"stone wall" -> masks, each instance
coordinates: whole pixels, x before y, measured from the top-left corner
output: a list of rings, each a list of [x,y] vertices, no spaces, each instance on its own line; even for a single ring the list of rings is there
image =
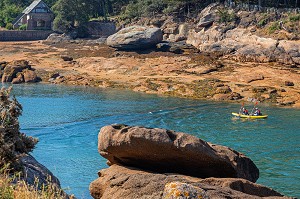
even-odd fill
[[[91,21],[90,23],[89,21],[87,25],[88,29],[88,33],[90,37],[95,38],[103,37],[107,37],[115,33],[116,31],[116,27],[115,23],[111,22],[107,22]]]
[[[28,41],[39,40],[43,40],[47,38],[53,31],[49,30],[51,31],[31,31],[27,30],[29,31],[0,31],[0,41]]]

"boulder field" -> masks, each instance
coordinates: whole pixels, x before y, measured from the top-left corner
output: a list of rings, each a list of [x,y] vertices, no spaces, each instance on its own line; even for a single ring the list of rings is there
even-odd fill
[[[259,176],[259,171],[251,159],[242,154],[227,147],[222,146],[209,143],[189,134],[164,129],[130,126],[119,124],[102,127],[98,137],[98,150],[100,154],[107,159],[109,167],[98,172],[99,178],[94,181],[90,184],[90,192],[93,198],[97,199],[104,198],[123,198],[127,199],[140,198],[222,198],[259,198],[263,197],[278,198],[288,198],[269,188],[255,183]]]
[[[29,83],[34,83],[39,81],[40,80],[37,76],[34,69],[30,66],[28,61],[24,60],[15,60],[17,61],[7,62],[0,62],[0,76],[2,83],[7,82],[11,82],[12,84]]]

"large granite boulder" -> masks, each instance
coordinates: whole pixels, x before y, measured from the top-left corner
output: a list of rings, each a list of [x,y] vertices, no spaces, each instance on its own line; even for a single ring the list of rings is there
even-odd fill
[[[99,153],[108,160],[108,165],[117,164],[130,166],[161,173],[176,173],[203,178],[213,177],[228,178],[243,178],[253,182],[257,180],[259,176],[259,170],[251,160],[242,154],[227,147],[208,143],[194,136],[180,132],[176,132],[164,129],[139,127],[137,126],[115,125],[103,127],[100,132],[98,138],[99,139],[98,146]]]
[[[36,71],[30,70],[25,70],[24,72],[23,70],[24,82],[27,83],[34,83],[38,81],[38,78],[35,72]]]
[[[281,41],[279,41],[278,47],[279,49],[283,49],[289,56],[288,58],[292,59],[292,63],[293,62],[297,64],[300,64],[300,40],[295,41],[291,41],[283,40]]]
[[[200,19],[197,25],[197,27],[205,27],[211,25],[215,20],[217,15],[216,12],[217,9],[215,8],[220,4],[216,3],[213,3],[211,4],[202,10],[198,17]]]
[[[76,38],[77,37],[77,33],[71,32],[73,33],[65,34],[65,33],[63,34],[53,33],[48,36],[46,40],[43,41],[43,43],[48,44],[54,44],[59,43],[68,42]]]
[[[162,29],[140,26],[132,26],[122,29],[118,32],[112,35],[107,38],[107,45],[108,45],[115,48],[126,50],[133,50],[144,49],[148,48],[155,47],[156,44],[161,42],[163,38],[163,34],[161,30]]]
[[[228,198],[243,199],[241,198],[258,199],[263,197],[278,198],[288,198],[281,195],[281,194],[267,187],[257,184],[256,184],[244,179],[234,178],[211,178],[203,179],[176,174],[166,173],[156,173],[147,171],[143,171],[138,168],[120,166],[115,164],[106,169],[99,171],[99,178],[94,181],[90,184],[90,192],[93,198],[98,199],[112,198],[133,199],[137,198],[146,199],[159,199],[163,198],[168,199],[173,198],[200,198],[211,199],[215,198],[222,199]],[[194,195],[198,197],[190,197]]]

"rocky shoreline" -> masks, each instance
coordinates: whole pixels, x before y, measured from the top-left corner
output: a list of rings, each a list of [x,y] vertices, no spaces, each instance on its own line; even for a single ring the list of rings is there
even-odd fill
[[[37,75],[43,82],[47,83],[73,85],[81,85],[106,88],[122,88],[140,92],[188,98],[235,102],[258,100],[264,103],[269,103],[281,106],[296,107],[300,107],[300,87],[299,68],[295,67],[285,66],[278,63],[260,63],[248,62],[244,63],[231,60],[216,53],[200,53],[192,49],[186,49],[182,54],[178,54],[171,52],[165,52],[154,50],[146,50],[142,52],[126,51],[118,51],[103,44],[92,44],[88,41],[75,41],[53,44],[44,44],[40,42],[0,42],[1,50],[0,61],[9,63],[19,60],[27,60],[34,70]]]
[[[268,36],[256,25],[265,20],[260,13],[239,10],[235,15],[237,19],[220,24],[220,5],[213,4],[202,10],[194,20],[182,21],[171,16],[159,16],[152,19],[141,19],[108,38],[100,38],[96,40],[77,40],[59,35],[52,35],[47,41],[21,42],[0,42],[0,75],[2,82],[11,82],[12,84],[41,82],[55,84],[78,85],[106,88],[122,88],[140,92],[179,97],[231,102],[260,102],[287,107],[300,108],[300,43],[299,36],[289,31],[279,23],[278,37]],[[259,171],[251,159],[232,149],[203,141],[193,136],[164,129],[152,129],[141,127],[132,127],[124,125],[112,125],[100,129],[98,150],[100,154],[108,160],[109,167],[98,172],[99,178],[90,184],[91,195],[95,198],[198,198],[288,198],[270,188],[255,183],[259,176]],[[37,176],[43,184],[47,184],[46,179],[50,174],[53,184],[60,188],[59,180],[48,170],[31,156],[27,154],[19,160],[24,164],[25,182],[33,185]],[[69,197],[62,193],[65,198]]]
[[[162,198],[166,199],[177,198],[269,198],[288,198],[269,188],[255,183],[259,176],[259,170],[249,158],[242,154],[230,148],[206,142],[189,134],[164,129],[150,128],[117,124],[104,127],[100,130],[98,138],[98,150],[101,156],[107,159],[109,167],[98,172],[99,178],[94,181],[90,184],[90,192],[94,199],[107,198]]]
[[[293,15],[289,13],[261,13],[257,11],[247,11],[237,8],[227,8],[219,4],[211,4],[191,19],[182,19],[175,16],[155,16],[151,18],[141,18],[128,24],[118,32],[108,37],[91,40],[74,40],[74,34],[64,35],[53,34],[45,41],[23,42],[0,42],[0,61],[2,82],[9,81],[16,83],[39,81],[38,76],[43,82],[57,84],[80,85],[109,88],[123,88],[135,91],[171,96],[199,99],[234,102],[251,102],[256,101],[283,106],[300,108],[300,41],[295,26],[299,26],[299,21],[291,21]],[[271,21],[275,19],[285,20],[285,26],[272,27],[278,23]],[[17,67],[13,66],[15,62],[24,62]],[[20,67],[25,67],[25,72],[19,72]],[[15,67],[13,73],[9,71],[11,67]],[[4,69],[7,64],[11,66]],[[9,77],[5,77],[8,73]]]

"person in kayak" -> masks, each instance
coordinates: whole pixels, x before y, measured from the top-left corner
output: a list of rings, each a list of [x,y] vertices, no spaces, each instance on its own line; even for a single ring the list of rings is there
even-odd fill
[[[262,115],[261,111],[256,107],[253,115],[256,116]]]
[[[249,115],[249,113],[247,109],[243,107],[242,110],[242,114],[245,115]]]

